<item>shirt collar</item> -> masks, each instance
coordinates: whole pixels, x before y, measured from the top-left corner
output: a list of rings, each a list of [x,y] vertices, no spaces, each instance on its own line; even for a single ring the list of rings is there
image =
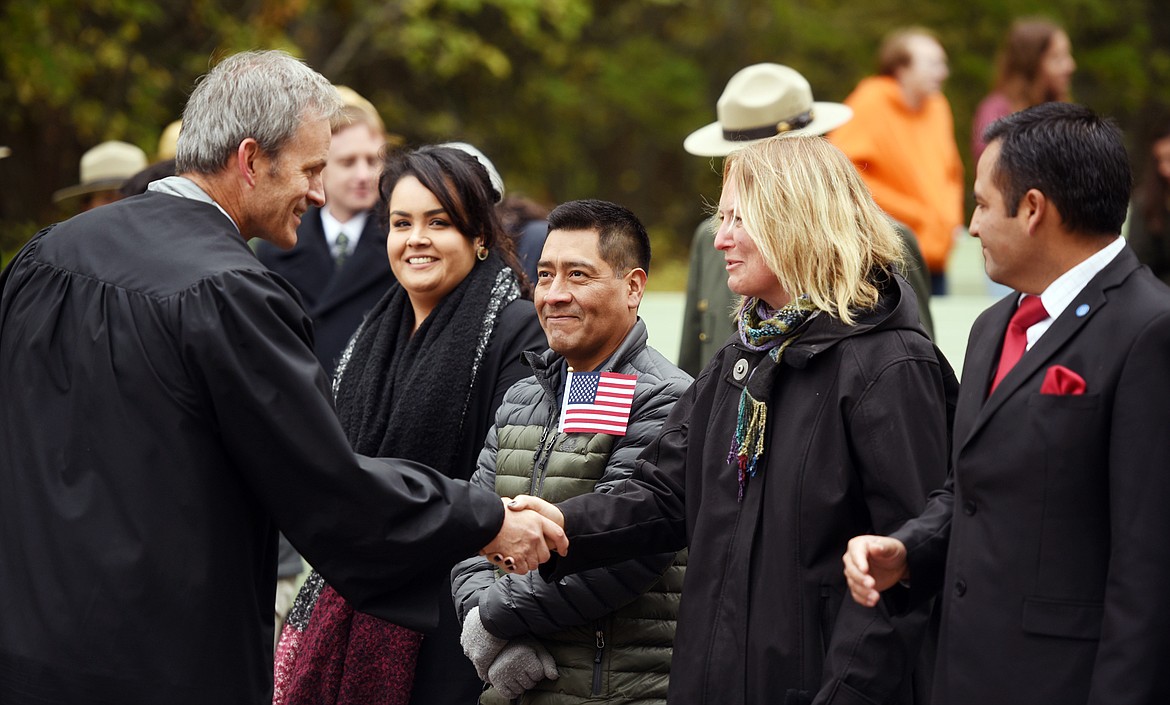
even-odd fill
[[[1042,302],[1051,319],[1055,320],[1093,278],[1111,262],[1124,249],[1125,240],[1119,236],[1110,243],[1063,274],[1051,283],[1041,295]]]
[[[320,213],[324,235],[331,250],[335,247],[339,232],[345,232],[348,239],[347,251],[351,254],[364,229],[366,221],[369,215],[368,211],[359,212],[347,221],[343,223],[334,217],[327,206],[320,208]]]

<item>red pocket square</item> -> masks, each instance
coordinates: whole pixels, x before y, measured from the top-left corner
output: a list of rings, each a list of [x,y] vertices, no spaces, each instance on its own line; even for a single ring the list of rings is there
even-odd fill
[[[1066,395],[1081,395],[1085,392],[1086,384],[1083,378],[1075,372],[1068,368],[1060,365],[1054,365],[1047,369],[1041,388],[1041,394]]]

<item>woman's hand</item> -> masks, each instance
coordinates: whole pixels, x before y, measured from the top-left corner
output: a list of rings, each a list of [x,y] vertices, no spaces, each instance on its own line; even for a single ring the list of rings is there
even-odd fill
[[[502,498],[506,509],[503,524],[496,538],[479,552],[492,563],[508,571],[523,575],[549,559],[551,550],[563,555],[568,551],[568,540],[561,526],[563,519],[559,522],[552,521],[536,511],[524,511],[524,507],[517,507],[507,498]]]
[[[537,497],[526,495],[519,495],[505,503],[508,509],[514,511],[532,510],[537,512],[549,520],[555,523],[563,530],[564,526],[564,516],[557,506]],[[561,556],[566,554],[557,551]]]

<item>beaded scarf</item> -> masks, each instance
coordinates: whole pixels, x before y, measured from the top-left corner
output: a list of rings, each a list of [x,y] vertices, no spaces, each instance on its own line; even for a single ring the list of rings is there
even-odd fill
[[[738,499],[742,502],[748,478],[754,478],[761,467],[758,463],[764,452],[767,423],[767,399],[770,394],[783,352],[799,337],[801,327],[816,311],[806,295],[796,298],[778,310],[771,309],[760,299],[746,298],[737,315],[738,332],[745,346],[757,351],[768,351],[766,355],[752,372],[741,394],[735,432],[727,458],[728,462],[734,462],[738,469]]]

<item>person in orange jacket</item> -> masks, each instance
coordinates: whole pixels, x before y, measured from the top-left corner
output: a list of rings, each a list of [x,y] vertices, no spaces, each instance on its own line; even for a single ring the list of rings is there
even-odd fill
[[[940,89],[949,73],[945,51],[932,33],[921,27],[894,31],[884,39],[879,54],[879,75],[863,79],[844,102],[855,112],[852,120],[830,134],[830,141],[847,154],[859,170],[878,205],[890,215],[908,226],[916,235],[931,276],[932,294],[946,294],[946,263],[957,231],[961,232],[963,217],[963,172],[955,137],[951,107]]]

